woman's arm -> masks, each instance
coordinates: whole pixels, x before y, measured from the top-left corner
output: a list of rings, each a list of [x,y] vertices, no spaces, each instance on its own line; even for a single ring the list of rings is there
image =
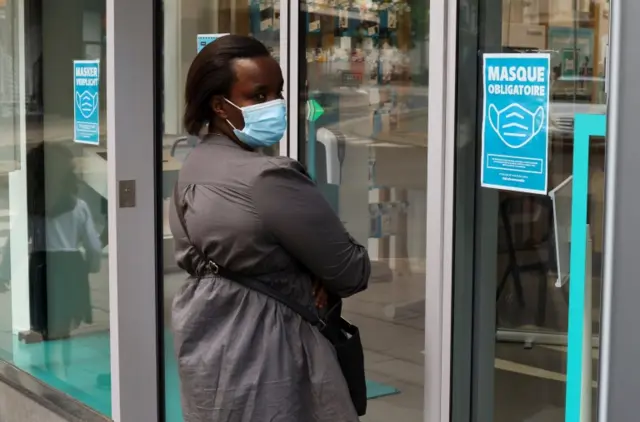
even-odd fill
[[[274,159],[278,164],[262,173],[254,185],[253,192],[254,203],[259,216],[265,226],[283,247],[321,281],[328,292],[344,298],[366,289],[370,274],[370,261],[366,249],[352,238],[313,182],[306,174],[299,163],[290,160]]]
[[[86,253],[86,258],[89,268],[89,273],[96,273],[100,271],[102,255],[102,250],[103,246],[93,220],[91,212],[85,202],[81,202],[80,204],[84,218],[83,219],[83,224],[81,228],[81,241]]]

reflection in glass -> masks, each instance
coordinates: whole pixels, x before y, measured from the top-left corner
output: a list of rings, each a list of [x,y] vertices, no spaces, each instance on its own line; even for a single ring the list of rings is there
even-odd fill
[[[375,1],[301,2],[305,56],[300,65],[300,77],[305,88],[301,108],[306,108],[305,139],[300,139],[300,157],[349,232],[363,245],[367,245],[373,266],[369,289],[345,302],[344,314],[360,327],[366,354],[369,403],[368,415],[362,420],[377,420],[391,414],[400,414],[403,421],[423,421],[425,268],[426,191],[428,80],[428,1]]]
[[[78,181],[74,169],[73,156],[70,150],[60,144],[43,143],[30,150],[27,156],[27,170],[29,232],[30,248],[29,271],[31,322],[32,330],[41,334],[44,340],[70,339],[72,331],[84,324],[93,324],[90,293],[89,273],[96,273],[100,270],[102,245],[88,204],[78,196]],[[71,364],[69,356],[65,356],[65,365]]]
[[[574,120],[577,113],[602,114],[606,112],[604,85],[606,64],[605,55],[609,29],[609,3],[603,0],[587,2],[559,1],[546,3],[502,0],[501,48],[504,53],[544,52],[551,56],[551,100],[549,114],[549,151],[548,186],[553,196],[481,189],[479,203],[492,210],[475,222],[477,233],[483,233],[486,241],[496,235],[495,259],[492,263],[480,262],[477,283],[485,283],[488,278],[497,285],[495,322],[497,330],[495,341],[494,399],[492,412],[494,421],[519,421],[542,420],[550,422],[563,421],[565,417],[565,396],[567,360],[568,293],[572,282],[568,259],[570,232],[576,228],[570,226],[572,180],[574,160]],[[603,188],[605,140],[594,140],[590,146],[588,211],[592,246],[592,332],[597,336],[599,332],[599,314],[604,192]],[[477,320],[485,320],[494,316],[474,315]],[[598,349],[594,346],[592,353],[597,364]],[[487,25],[487,32],[495,32],[493,23]],[[595,418],[595,399],[592,412]],[[481,385],[486,380],[475,380]],[[478,8],[485,7],[481,0]]]
[[[99,85],[100,143],[91,146],[74,143],[73,60],[99,60],[104,74],[106,28],[104,0],[79,4],[74,2],[31,0],[0,2],[0,246],[0,357],[47,384],[107,416],[111,415],[108,268],[106,220],[107,188],[106,174],[105,89],[104,79]]]

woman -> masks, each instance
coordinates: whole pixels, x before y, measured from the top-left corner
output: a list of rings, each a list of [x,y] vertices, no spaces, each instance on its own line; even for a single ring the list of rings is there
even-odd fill
[[[78,197],[78,182],[74,167],[72,152],[60,143],[40,143],[27,153],[29,234],[31,250],[29,264],[29,270],[32,330],[42,334],[45,340],[56,340],[70,337],[72,331],[83,323],[89,324],[93,323],[89,279],[89,273],[99,272],[101,263],[102,243],[96,230],[91,212],[87,203]],[[66,345],[64,351],[65,365],[70,363],[70,350]]]
[[[299,163],[287,158],[274,158],[260,154],[257,149],[277,144],[286,130],[286,111],[282,95],[284,83],[280,67],[261,43],[249,37],[228,35],[208,45],[196,57],[188,73],[184,124],[191,135],[202,135],[202,141],[187,158],[181,171],[176,189],[176,206],[171,208],[171,228],[175,238],[177,262],[190,276],[174,299],[172,320],[179,366],[184,417],[187,422],[354,422],[358,420],[332,346],[317,329],[281,303],[235,282],[211,274],[209,260],[231,272],[262,282],[283,295],[313,309],[319,291],[345,298],[366,288],[370,272],[370,264],[366,249],[352,239]],[[318,279],[322,289],[313,290]]]

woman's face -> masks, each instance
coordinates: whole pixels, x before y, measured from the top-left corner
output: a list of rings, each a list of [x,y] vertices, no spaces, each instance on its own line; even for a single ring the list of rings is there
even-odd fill
[[[282,94],[284,82],[281,70],[277,61],[269,55],[264,57],[236,59],[232,65],[235,75],[235,80],[231,88],[228,100],[240,108],[283,98]],[[240,110],[222,99],[214,99],[213,109],[223,120],[228,119],[236,129],[244,129],[244,120]],[[222,126],[226,125],[228,132],[224,131],[227,135],[233,132],[226,122],[220,122]]]

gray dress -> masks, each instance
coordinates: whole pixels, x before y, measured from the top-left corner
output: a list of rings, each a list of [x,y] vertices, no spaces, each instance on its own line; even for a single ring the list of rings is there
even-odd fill
[[[299,163],[287,158],[275,158],[244,150],[227,138],[220,136],[209,136],[192,151],[181,170],[178,183],[178,206],[184,212],[190,244],[180,224],[173,205],[171,209],[171,227],[176,243],[176,255],[179,266],[191,274],[174,299],[172,319],[181,385],[182,405],[186,422],[354,422],[358,420],[332,346],[318,330],[282,304],[226,279],[211,277],[198,280],[194,275],[203,264],[196,247],[213,261],[231,271],[252,277],[309,307],[314,308],[312,281],[320,278],[330,293],[346,298],[366,288],[370,273],[370,263],[366,249],[353,240]]]

